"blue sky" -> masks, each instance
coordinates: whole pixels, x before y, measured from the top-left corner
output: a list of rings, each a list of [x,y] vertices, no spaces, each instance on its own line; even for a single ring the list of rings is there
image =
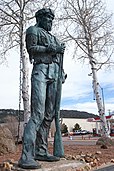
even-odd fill
[[[62,96],[61,107],[63,109],[72,109],[76,110],[85,111],[93,113],[98,114],[98,110],[97,107],[96,102],[94,99],[94,95],[92,87],[92,77],[87,75],[92,72],[91,71],[90,66],[87,65],[89,64],[82,64],[78,62],[80,61],[76,61],[68,59],[70,56],[67,58],[67,54],[65,59],[64,57],[64,68],[68,75],[68,77],[65,84],[63,86]],[[114,71],[113,69],[109,70],[103,70],[103,69],[98,72],[98,78],[100,85],[101,89],[100,87],[101,96],[102,94],[101,87],[103,90],[103,95],[105,103],[106,114],[108,114],[108,112],[109,108],[112,112],[114,109],[114,89],[113,91],[114,83],[114,79],[113,75]]]
[[[95,100],[93,100],[94,97],[92,87],[92,77],[87,75],[91,72],[90,68],[87,63],[83,64],[78,61],[72,59],[72,55],[71,54],[66,52],[64,56],[64,69],[68,76],[65,83],[63,84],[62,91],[61,105],[61,109],[86,111],[93,113],[98,114],[97,106]],[[8,63],[6,64],[8,65],[0,65],[0,81],[1,79],[0,88],[0,108],[3,109],[3,108],[7,109],[11,108],[14,109],[18,109],[19,103],[19,56],[17,52],[12,51],[7,58]],[[103,69],[98,72],[98,78],[100,85],[103,89],[103,93],[105,102],[105,113],[108,114],[108,110],[114,111],[114,68],[113,68],[109,70]],[[108,6],[108,10],[113,11],[114,4],[113,0],[108,0],[107,2]],[[29,82],[30,80],[31,68],[32,68],[31,64],[29,64],[30,71],[29,74]],[[113,25],[114,23],[114,17],[113,19]]]

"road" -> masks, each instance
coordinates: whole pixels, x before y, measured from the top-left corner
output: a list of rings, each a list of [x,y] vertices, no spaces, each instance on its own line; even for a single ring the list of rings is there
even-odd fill
[[[109,166],[95,170],[96,171],[114,171],[114,165],[110,166]]]
[[[72,136],[68,137],[69,136],[65,137],[62,137],[63,141],[63,144],[66,145],[95,145],[98,138],[96,137],[90,137],[89,135],[86,135],[82,136],[74,136],[70,137]],[[49,143],[50,141],[53,145],[54,138],[49,138]]]
[[[82,141],[74,141],[70,140],[72,141],[63,141],[63,144],[66,145],[95,145],[96,143],[96,141],[86,141],[88,140]]]

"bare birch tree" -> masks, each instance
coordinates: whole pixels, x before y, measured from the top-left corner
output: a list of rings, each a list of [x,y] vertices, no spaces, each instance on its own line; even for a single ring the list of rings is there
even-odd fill
[[[105,5],[104,4],[101,0],[65,0],[64,2],[64,6],[65,12],[61,19],[64,19],[65,23],[66,32],[64,40],[70,42],[70,44],[74,43],[74,56],[81,60],[85,61],[86,59],[88,60],[91,67],[91,73],[93,81],[93,88],[96,99],[96,101],[100,118],[102,126],[102,135],[106,136],[107,137],[109,136],[109,132],[106,120],[105,113],[105,109],[103,103],[103,102],[99,89],[99,84],[97,76],[98,70],[105,64],[110,64],[112,59],[111,57],[113,53],[114,37],[113,35],[114,31],[112,28],[111,22],[111,18],[112,14],[107,14]]]
[[[29,71],[28,66],[28,55],[26,55],[25,40],[25,31],[27,27],[34,17],[35,12],[40,8],[45,7],[55,7],[57,2],[52,0],[5,0],[0,0],[0,47],[0,62],[2,63],[6,57],[9,51],[14,48],[17,48],[18,52],[20,55],[20,69],[21,67],[20,74],[20,83],[21,89],[19,97],[19,102],[22,102],[21,101],[21,95],[23,99],[24,117],[24,121],[26,124],[28,120],[30,115],[29,95],[28,72]],[[23,77],[22,80],[22,86],[21,83],[21,73]],[[19,104],[19,109],[20,107],[20,103]]]

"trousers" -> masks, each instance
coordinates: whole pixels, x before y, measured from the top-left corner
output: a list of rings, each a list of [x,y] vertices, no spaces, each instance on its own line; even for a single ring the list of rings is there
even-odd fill
[[[55,115],[56,93],[57,95],[57,84],[59,69],[59,65],[56,63],[52,62],[51,64],[35,64],[33,67],[31,79],[31,116],[24,130],[23,140],[25,144],[32,144],[34,147],[34,151],[35,155],[44,155],[48,153],[47,146],[48,148],[48,139],[49,131],[51,124],[52,121]]]

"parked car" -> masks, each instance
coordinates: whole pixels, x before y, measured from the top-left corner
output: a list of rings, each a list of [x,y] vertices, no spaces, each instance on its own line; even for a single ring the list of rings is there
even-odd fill
[[[92,132],[85,130],[75,130],[75,131],[70,133],[70,134],[75,135],[81,135],[92,134]]]
[[[87,130],[81,130],[81,135],[85,135],[89,133],[88,132]]]
[[[92,134],[92,132],[85,130],[81,130],[81,135]]]
[[[62,133],[62,136],[68,136],[69,134],[67,131],[66,133]]]
[[[73,135],[81,135],[81,130],[77,130],[73,132]]]

